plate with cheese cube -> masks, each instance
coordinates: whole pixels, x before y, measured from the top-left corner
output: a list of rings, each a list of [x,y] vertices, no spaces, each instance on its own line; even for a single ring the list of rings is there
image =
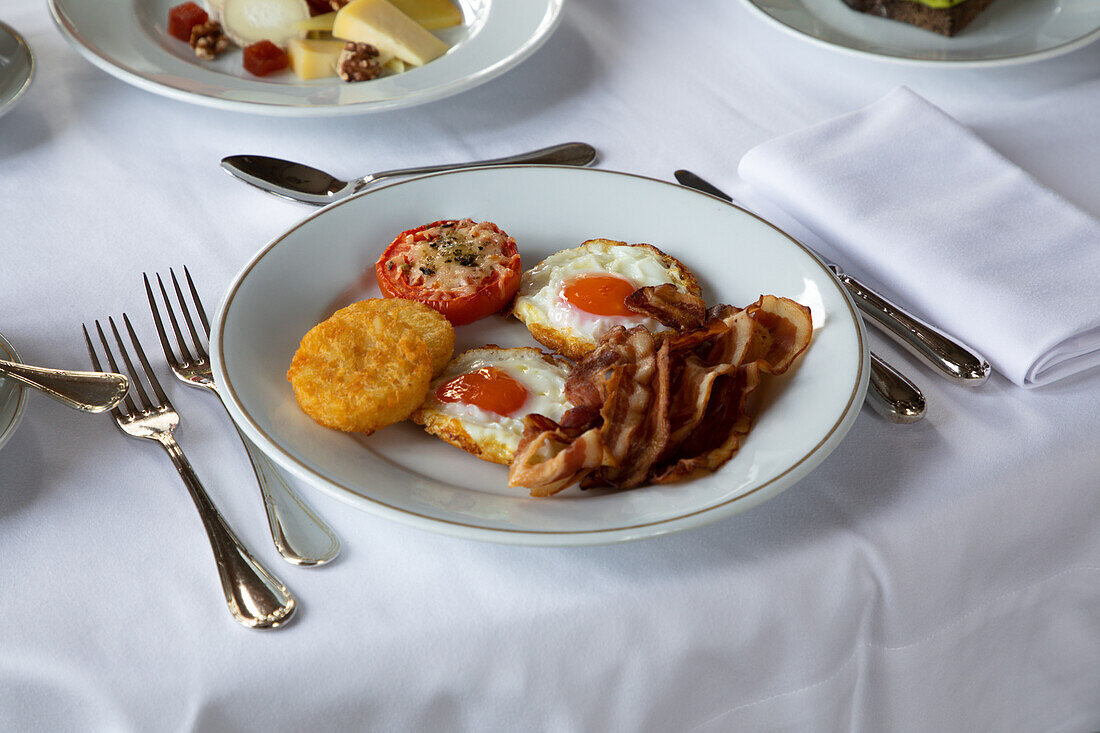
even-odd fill
[[[336,116],[385,111],[427,103],[458,94],[506,72],[535,52],[557,27],[565,0],[49,0],[50,13],[63,36],[90,62],[119,79],[150,92],[190,103],[235,111],[282,116]]]

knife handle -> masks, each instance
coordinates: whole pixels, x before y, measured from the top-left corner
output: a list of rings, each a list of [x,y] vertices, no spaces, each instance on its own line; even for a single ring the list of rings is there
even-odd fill
[[[836,276],[853,297],[857,305],[885,333],[905,349],[934,366],[940,373],[958,383],[969,386],[978,386],[987,380],[991,370],[987,361],[967,346],[913,315],[854,278],[831,266]]]

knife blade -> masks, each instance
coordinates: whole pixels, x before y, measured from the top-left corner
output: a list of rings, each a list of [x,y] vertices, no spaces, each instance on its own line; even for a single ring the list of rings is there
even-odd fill
[[[937,373],[965,386],[979,386],[987,380],[991,371],[989,363],[977,352],[940,329],[912,314],[893,301],[842,270],[840,266],[828,260],[803,243],[804,247],[828,267],[852,296],[857,305],[882,332],[915,356],[934,368]],[[675,179],[683,185],[715,196],[736,205],[733,198],[689,170],[680,169],[674,172]]]

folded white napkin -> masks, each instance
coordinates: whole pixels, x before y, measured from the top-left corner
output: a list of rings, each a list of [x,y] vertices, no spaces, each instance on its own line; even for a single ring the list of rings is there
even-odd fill
[[[841,263],[859,267],[886,285],[884,289],[902,305],[908,305],[985,356],[993,368],[1022,387],[1040,386],[1100,364],[1100,223],[1037,182],[948,115],[908,89],[902,87],[867,108],[763,144],[749,151],[740,162],[739,175],[761,194],[817,234],[837,251]]]

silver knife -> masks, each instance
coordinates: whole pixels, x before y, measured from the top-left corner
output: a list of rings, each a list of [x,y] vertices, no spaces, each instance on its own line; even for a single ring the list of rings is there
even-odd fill
[[[913,382],[873,352],[870,352],[871,363],[869,388],[866,394],[865,402],[881,415],[892,422],[905,424],[918,421],[925,415],[926,405],[923,393]],[[722,199],[730,203],[734,203],[732,198],[703,179],[687,170],[677,170],[674,174],[678,182],[687,187],[695,189]]]
[[[986,381],[991,371],[989,363],[974,350],[932,325],[918,318],[883,295],[846,273],[836,264],[829,261],[807,246],[809,251],[825,264],[850,293],[858,307],[888,336],[910,352],[935,368],[937,372],[957,383],[969,386],[978,386]],[[680,169],[673,173],[679,183],[736,204],[732,198],[692,172]]]

